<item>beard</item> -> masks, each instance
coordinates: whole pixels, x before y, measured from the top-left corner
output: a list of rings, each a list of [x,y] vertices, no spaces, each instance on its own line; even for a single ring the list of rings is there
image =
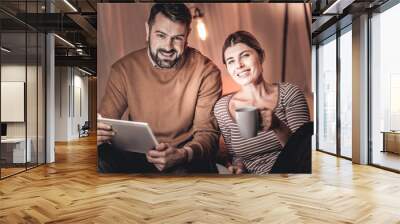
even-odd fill
[[[177,63],[181,57],[175,49],[166,50],[161,48],[153,49],[151,48],[150,43],[148,46],[150,50],[150,55],[152,59],[156,64],[158,67],[163,68],[173,68]],[[159,56],[163,53],[166,54],[171,55],[170,59],[163,59]]]

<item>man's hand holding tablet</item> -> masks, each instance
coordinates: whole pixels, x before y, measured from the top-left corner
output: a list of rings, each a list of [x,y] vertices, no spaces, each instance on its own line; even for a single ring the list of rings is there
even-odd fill
[[[158,170],[162,171],[177,164],[182,164],[191,161],[193,154],[192,149],[188,147],[180,148],[175,147],[167,143],[158,143],[147,123],[127,121],[117,120],[104,118],[98,113],[97,145],[104,143],[111,143],[120,149],[134,152],[145,153],[149,163],[153,163]]]
[[[151,149],[155,148],[158,143],[151,130],[148,124],[143,122],[128,121],[104,118],[98,118],[98,125],[102,128],[98,130],[99,135],[98,142],[101,143],[111,143],[115,147],[122,150],[140,153],[147,153]]]
[[[162,171],[176,164],[182,164],[187,162],[191,160],[192,152],[193,151],[189,148],[177,148],[166,143],[162,143],[160,144],[156,145],[155,150],[151,150],[146,153],[146,155],[148,162],[153,163],[156,167],[158,170]]]
[[[102,118],[103,117],[99,114],[97,114],[97,120],[98,118],[97,125],[97,145],[99,145],[105,143],[109,143],[113,136],[114,136],[115,132],[113,131],[111,126],[104,123],[100,121]]]

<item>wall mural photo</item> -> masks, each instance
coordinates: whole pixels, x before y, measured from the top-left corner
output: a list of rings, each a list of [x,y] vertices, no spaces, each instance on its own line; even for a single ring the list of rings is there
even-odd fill
[[[245,4],[229,3],[209,4],[205,3],[149,4],[105,4],[98,4],[98,89],[97,139],[98,151],[98,171],[102,173],[147,173],[180,175],[193,174],[250,174],[263,175],[273,173],[311,173],[311,147],[313,107],[313,99],[311,89],[311,13],[310,4],[296,3],[251,3]]]

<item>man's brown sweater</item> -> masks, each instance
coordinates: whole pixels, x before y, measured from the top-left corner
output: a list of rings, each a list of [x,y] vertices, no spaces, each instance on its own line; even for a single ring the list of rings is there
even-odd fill
[[[99,113],[104,117],[109,118],[120,119],[127,109],[129,116],[129,120],[147,122],[150,126],[159,142],[169,143],[177,147],[190,146],[193,150],[192,164],[196,166],[209,165],[214,162],[216,152],[218,148],[218,130],[216,120],[213,114],[213,107],[221,95],[222,90],[220,72],[213,62],[194,49],[188,47],[185,51],[183,59],[173,69],[162,69],[154,67],[147,53],[147,48],[130,53],[113,64],[104,96],[101,102]]]

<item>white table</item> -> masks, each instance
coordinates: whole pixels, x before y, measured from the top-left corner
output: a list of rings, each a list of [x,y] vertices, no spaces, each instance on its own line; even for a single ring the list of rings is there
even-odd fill
[[[20,163],[31,162],[31,146],[32,142],[30,138],[27,138],[25,143],[25,138],[8,138],[4,139],[1,139],[2,151],[6,151],[2,149],[4,148],[2,147],[13,147],[12,150],[12,163]],[[28,143],[25,152],[25,148],[26,142]]]

